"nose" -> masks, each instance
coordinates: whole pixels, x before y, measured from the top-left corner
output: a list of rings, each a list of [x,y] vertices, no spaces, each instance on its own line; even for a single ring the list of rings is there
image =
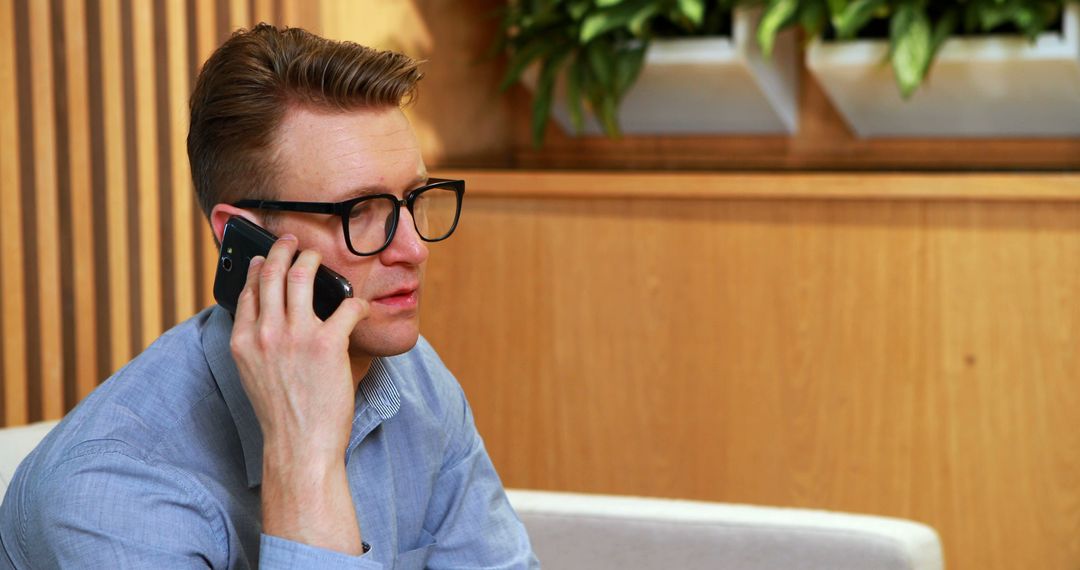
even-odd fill
[[[390,245],[379,254],[383,264],[388,266],[398,264],[419,265],[427,259],[429,252],[426,243],[421,239],[416,230],[414,220],[410,211],[405,207],[399,206],[399,218],[397,227]]]

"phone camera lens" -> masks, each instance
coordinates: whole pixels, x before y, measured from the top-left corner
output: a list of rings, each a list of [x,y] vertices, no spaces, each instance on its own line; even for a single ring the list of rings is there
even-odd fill
[[[226,271],[231,271],[233,267],[233,263],[231,258],[227,256],[223,256],[221,259],[221,264],[222,268]]]

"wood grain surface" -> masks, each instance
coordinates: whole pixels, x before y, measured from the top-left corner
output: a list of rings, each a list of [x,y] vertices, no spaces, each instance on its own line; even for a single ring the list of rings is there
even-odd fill
[[[260,1],[238,0],[3,0],[0,7],[0,185],[4,202],[0,212],[0,264],[2,400],[0,426],[61,417],[99,383],[167,329],[213,301],[211,291],[217,252],[202,212],[195,206],[186,151],[189,94],[201,62],[236,28],[252,26],[252,17],[281,24],[318,23],[318,6],[301,0]]]
[[[24,234],[21,208],[6,207],[0,209],[0,279],[2,311],[1,317],[3,337],[2,349],[3,367],[3,412],[6,425],[20,425],[26,423],[29,416],[28,393],[29,375],[25,358],[28,342],[25,329],[25,289],[23,278],[25,269],[23,252]],[[19,141],[20,125],[17,119],[19,106],[16,51],[14,0],[0,0],[0,145],[4,150],[0,154],[0,199],[5,204],[21,204],[21,150]]]
[[[569,189],[582,178],[526,175],[515,184],[566,185],[568,197],[541,198],[468,190],[462,224],[451,240],[433,246],[424,299],[423,330],[466,389],[493,460],[508,486],[823,508],[912,518],[933,525],[942,535],[949,568],[961,570],[1035,568],[1068,570],[1080,566],[1079,510],[1080,440],[1072,411],[1080,404],[1080,310],[1080,201],[910,200],[711,198],[668,200],[661,197],[583,198],[589,188]]]

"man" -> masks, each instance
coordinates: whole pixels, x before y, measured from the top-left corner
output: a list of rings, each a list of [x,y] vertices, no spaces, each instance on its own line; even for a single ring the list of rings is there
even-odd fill
[[[414,133],[399,106],[414,93],[418,63],[402,55],[322,39],[300,30],[262,26],[234,35],[205,63],[192,97],[188,151],[199,200],[219,241],[229,217],[241,216],[281,236],[265,259],[254,258],[234,316],[216,306],[169,331],[73,410],[20,467],[0,509],[1,564],[18,568],[76,567],[219,568],[512,568],[537,566],[524,529],[510,506],[478,434],[462,390],[417,330],[427,242],[447,238],[457,223],[463,182],[429,180]],[[312,311],[312,277],[321,262],[349,279],[355,292],[324,323]]]

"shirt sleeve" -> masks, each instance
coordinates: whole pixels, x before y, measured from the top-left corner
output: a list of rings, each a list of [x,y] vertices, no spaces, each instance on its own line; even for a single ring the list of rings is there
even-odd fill
[[[229,553],[228,530],[221,510],[197,484],[185,474],[168,466],[151,464],[125,453],[123,444],[111,442],[75,454],[42,479],[34,488],[23,509],[17,539],[27,559],[21,565],[36,568],[232,568],[239,553]],[[268,535],[260,535],[259,569],[381,570],[383,566],[369,557],[348,555]]]
[[[26,560],[16,562],[36,568],[224,568],[230,564],[225,524],[192,481],[168,467],[152,465],[126,453],[120,442],[89,442],[73,451],[72,456],[34,482],[18,500],[22,502],[16,539]]]
[[[433,569],[449,568],[460,569],[476,568],[499,569],[539,568],[525,529],[509,502],[502,485],[475,426],[471,410],[459,386],[460,401],[446,455],[436,483],[425,526],[433,534],[435,545],[425,565]]]
[[[270,535],[262,534],[260,542],[260,557],[259,566],[260,570],[292,570],[297,568],[330,570],[334,569],[381,570],[383,565],[366,556],[352,556],[326,549],[316,547]]]

